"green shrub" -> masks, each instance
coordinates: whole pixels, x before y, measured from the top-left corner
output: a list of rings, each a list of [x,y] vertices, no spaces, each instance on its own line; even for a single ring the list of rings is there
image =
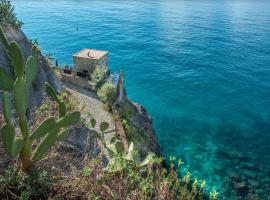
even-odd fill
[[[20,199],[26,200],[33,199],[46,199],[50,190],[50,188],[52,185],[52,181],[47,172],[45,171],[32,171],[31,174],[26,175],[20,171],[14,166],[9,166],[5,171],[3,175],[0,176],[0,198],[3,199],[10,199],[10,198],[14,199],[14,195],[15,195]]]
[[[109,107],[111,107],[115,101],[117,97],[117,93],[116,88],[113,84],[105,83],[98,91],[98,93],[97,91],[98,96],[102,102],[106,103]]]
[[[10,1],[5,0],[1,0],[0,3],[0,25],[2,26],[11,25],[17,29],[20,29],[23,23],[17,19],[16,15],[14,11],[14,6],[11,5]]]
[[[129,102],[121,102],[118,106],[118,113],[119,111],[120,118],[128,120],[132,115],[133,113],[133,109]]]
[[[107,170],[104,170],[100,164],[90,164],[84,168],[80,177],[77,182],[80,183],[80,188],[83,193],[79,193],[83,196],[88,196],[88,199],[108,199],[112,200],[125,199],[143,199],[147,200],[156,199],[198,200],[209,199],[213,200],[217,199],[217,193],[212,191],[210,196],[205,190],[206,184],[204,180],[199,181],[188,172],[181,177],[178,172],[183,163],[181,160],[172,159],[168,168],[162,167],[163,159],[150,154],[143,162],[138,162],[118,154],[111,160]],[[76,187],[71,190],[76,191]]]
[[[108,75],[108,69],[105,67],[100,66],[96,66],[95,69],[91,75],[91,79],[89,83],[91,87],[94,91],[96,91],[101,88],[101,87],[105,82],[106,79]]]

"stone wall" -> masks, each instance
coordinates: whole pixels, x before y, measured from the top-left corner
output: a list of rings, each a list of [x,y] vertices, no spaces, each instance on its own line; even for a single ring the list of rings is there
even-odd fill
[[[89,88],[89,82],[88,80],[77,76],[73,74],[66,74],[62,72],[61,71],[61,75],[60,77],[61,81],[70,83],[80,86],[84,88]]]
[[[86,70],[90,72],[90,73],[94,71],[95,67],[98,65],[98,61],[93,59],[79,57],[75,57],[75,55],[73,58],[74,68],[75,66],[74,70],[77,71],[81,71]]]

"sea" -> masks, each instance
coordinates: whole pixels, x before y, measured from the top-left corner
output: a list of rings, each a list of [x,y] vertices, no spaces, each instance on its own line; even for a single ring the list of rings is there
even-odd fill
[[[208,191],[218,191],[220,199],[268,199],[270,195],[270,1],[264,0],[131,0],[38,0],[12,0],[18,18],[25,23],[22,29],[29,38],[38,41],[44,55],[49,54],[61,65],[72,64],[72,55],[84,48],[90,48],[110,51],[110,69],[115,72],[124,71],[126,88],[129,98],[143,105],[152,117],[157,137],[163,153],[167,159],[172,155],[182,159],[184,163],[180,173],[184,175],[188,171],[199,180],[206,180]]]

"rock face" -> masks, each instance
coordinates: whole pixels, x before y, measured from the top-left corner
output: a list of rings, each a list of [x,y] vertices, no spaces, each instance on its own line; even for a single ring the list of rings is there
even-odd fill
[[[116,102],[118,109],[121,114],[121,107],[126,107],[124,110],[126,116],[130,112],[126,118],[128,118],[130,127],[126,128],[125,132],[129,143],[133,141],[140,155],[141,159],[145,158],[150,152],[154,153],[159,156],[162,155],[160,146],[159,146],[154,129],[153,128],[152,118],[148,115],[147,111],[144,107],[137,103],[132,102],[128,97],[124,85],[124,76],[123,72],[121,72],[119,80],[117,87],[117,98]]]
[[[162,155],[161,150],[156,137],[155,131],[153,128],[153,124],[152,119],[148,114],[146,109],[138,103],[130,102],[132,105],[136,113],[131,119],[132,123],[137,127],[138,127],[142,128],[145,132],[143,133],[146,133],[149,140],[146,140],[142,141],[140,146],[140,150],[143,156],[143,157],[148,155],[147,154],[150,152],[156,153],[155,154],[160,156]]]
[[[43,94],[44,88],[44,82],[47,81],[59,91],[60,91],[61,87],[53,72],[49,67],[44,57],[43,57],[40,52],[39,57],[39,70],[35,80],[31,86],[30,87],[30,107],[32,108],[41,104],[43,97],[42,92]],[[24,54],[25,59],[26,58],[30,55],[31,51],[32,44],[31,43],[24,34],[21,30],[17,30],[9,26],[3,28],[5,34],[8,40],[11,41],[15,40],[20,46]],[[11,73],[10,61],[9,61],[5,51],[5,49],[1,41],[0,42],[0,67],[4,68],[6,71]]]

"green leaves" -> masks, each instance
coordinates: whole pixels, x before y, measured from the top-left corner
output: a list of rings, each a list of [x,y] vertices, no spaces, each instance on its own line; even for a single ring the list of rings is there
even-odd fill
[[[46,119],[32,132],[32,133],[30,137],[32,138],[30,139],[39,139],[43,137],[49,132],[53,129],[57,128],[56,127],[56,122],[54,117],[50,117]]]
[[[28,84],[32,83],[35,78],[38,71],[38,62],[36,58],[32,56],[31,56],[27,59],[26,64],[26,70],[25,74],[26,76],[26,80],[27,84]]]
[[[24,57],[21,49],[17,43],[18,42],[12,41],[9,46],[9,52],[11,59],[12,65],[13,63],[14,70],[17,76],[21,78],[22,76],[23,78],[25,68]]]
[[[57,139],[57,130],[55,130],[57,129],[53,130],[46,135],[37,147],[33,153],[32,160],[35,161],[40,160],[43,156],[48,150],[55,142]]]
[[[117,153],[122,154],[124,154],[124,148],[123,143],[119,140],[117,140],[114,145],[115,145],[115,150],[116,148]]]
[[[103,122],[100,124],[100,128],[101,132],[105,132],[109,127],[109,123],[105,122]]]
[[[75,124],[79,122],[80,120],[80,113],[79,111],[75,111],[71,113],[67,113],[67,115],[59,120],[57,122],[57,126],[60,127],[64,127],[64,128]]]
[[[24,145],[24,139],[22,138],[15,138],[14,142],[13,143],[11,154],[11,157],[14,158],[18,156],[22,149]]]
[[[5,70],[1,67],[0,68],[0,89],[5,91],[9,91],[13,90],[14,86],[13,80],[11,78]]]
[[[11,100],[9,95],[6,91],[3,95],[3,111],[5,120],[7,123],[11,123],[11,119],[12,115],[11,110]]]
[[[126,156],[126,159],[129,160],[134,160],[133,152],[134,150],[134,145],[132,141],[129,146],[128,153]]]
[[[18,77],[15,83],[14,90],[14,97],[15,107],[18,114],[25,114],[28,107],[28,90],[26,82],[24,78],[20,77]]]
[[[92,132],[95,136],[97,138],[100,140],[102,139],[102,135],[95,130],[92,130]]]
[[[59,109],[58,108],[59,112],[59,119],[60,119],[66,116],[67,111],[66,104],[62,101],[60,99],[57,94],[55,90],[49,83],[45,82],[46,91],[48,95],[49,96],[55,101],[58,103]]]
[[[106,147],[108,154],[110,157],[111,158],[115,157],[116,154],[117,156],[117,151],[114,144],[108,144],[110,145],[106,145],[105,149]]]
[[[29,104],[28,100],[29,98],[28,87],[35,78],[38,71],[38,48],[35,44],[31,51],[32,54],[25,63],[23,53],[17,43],[13,41],[9,44],[1,29],[0,31],[0,37],[4,45],[8,47],[7,51],[11,60],[15,72],[16,78],[15,84],[7,72],[0,67],[0,90],[4,90],[3,99],[3,111],[6,124],[1,129],[1,135],[4,147],[9,155],[14,158],[19,156],[19,158],[22,164],[21,168],[24,172],[28,172],[33,162],[41,159],[51,146],[58,140],[66,138],[69,133],[69,129],[66,129],[60,132],[62,128],[65,128],[75,124],[80,121],[80,112],[76,111],[71,113],[67,113],[67,109],[65,104],[57,95],[55,90],[46,82],[46,90],[49,96],[59,104],[59,115],[60,119],[56,122],[55,117],[50,117],[45,120],[30,134],[29,133],[28,120],[25,115]],[[15,108],[18,116],[18,120],[21,134],[24,138],[16,138],[15,127],[12,123],[11,100],[7,91],[13,91]],[[33,140],[38,140],[42,138],[41,142],[38,145],[34,152],[32,152],[33,145]]]
[[[116,158],[112,158],[109,162],[107,167],[107,171],[108,170],[111,172],[119,171],[123,169],[125,162],[124,164],[124,160],[119,157],[114,157]]]
[[[13,124],[6,124],[2,127],[1,131],[1,135],[3,140],[3,145],[7,152],[9,156],[10,156],[13,158],[17,157],[21,151],[23,147],[24,143],[24,140],[21,138],[16,138],[15,135],[15,128]]]
[[[62,101],[59,103],[59,118],[61,118],[65,116],[67,111],[65,103]]]
[[[140,167],[147,165],[153,162],[153,160],[155,156],[155,154],[153,153],[149,153],[145,159],[141,162]]]
[[[29,135],[28,128],[28,122],[26,117],[25,114],[19,114],[19,123],[22,135],[24,139],[27,139]]]
[[[60,100],[56,93],[56,91],[54,89],[49,83],[45,82],[46,91],[48,95],[49,96],[55,101],[60,104]]]
[[[2,42],[3,43],[5,48],[6,48],[7,51],[9,47],[9,43],[6,37],[5,36],[5,35],[1,27],[0,28],[0,38]]]
[[[97,122],[96,121],[94,118],[91,118],[90,123],[93,129],[95,127]]]
[[[3,141],[4,148],[5,148],[9,156],[12,156],[12,147],[15,136],[15,128],[13,124],[5,124],[1,129],[1,134]]]
[[[57,139],[58,140],[63,140],[67,137],[69,133],[69,129],[66,129],[64,130],[58,134]]]

